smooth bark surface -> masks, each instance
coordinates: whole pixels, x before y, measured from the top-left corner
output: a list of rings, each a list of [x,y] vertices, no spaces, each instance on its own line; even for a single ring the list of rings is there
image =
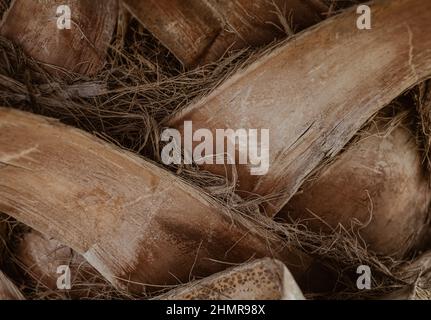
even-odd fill
[[[340,154],[333,162],[328,164],[315,176],[304,184],[301,189],[281,211],[276,218],[284,218],[289,221],[288,217],[301,221],[317,232],[333,232],[340,224],[348,230],[354,230],[367,245],[368,249],[377,253],[402,258],[411,249],[423,240],[425,228],[429,228],[428,220],[431,195],[428,176],[423,166],[422,154],[415,140],[415,135],[400,123],[394,128],[386,128],[387,122],[376,120],[366,131],[362,132],[356,141]]]
[[[105,57],[116,23],[118,12],[118,0],[94,0],[90,1],[80,0],[49,0],[43,1],[13,0],[0,25],[0,34],[20,45],[28,55],[44,63],[49,71],[54,71],[58,66],[67,70],[87,75],[93,75],[101,69],[105,62]],[[68,5],[71,10],[71,29],[58,29],[57,20],[61,16],[57,14],[57,8],[62,5]]]

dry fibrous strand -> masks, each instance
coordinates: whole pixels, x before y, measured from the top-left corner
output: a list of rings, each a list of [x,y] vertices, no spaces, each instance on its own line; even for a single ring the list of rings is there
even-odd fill
[[[140,51],[134,50],[127,52],[122,49],[121,53],[109,55],[109,63],[113,68],[107,66],[94,80],[89,80],[85,77],[78,77],[73,82],[68,78],[52,79],[44,73],[39,64],[27,57],[21,49],[5,38],[0,37],[0,96],[1,104],[61,119],[65,122],[90,132],[97,132],[111,141],[116,141],[124,147],[141,154],[144,148],[157,150],[159,137],[159,121],[190,102],[194,97],[202,95],[207,92],[241,62],[240,54],[231,56],[217,65],[178,74],[171,71],[168,62],[159,62],[157,75],[143,68],[140,61],[146,58]],[[127,63],[115,60],[124,55]],[[170,72],[160,72],[166,68]]]
[[[142,286],[166,286],[208,275],[226,268],[228,263],[241,263],[255,257],[275,257],[284,262],[296,276],[301,277],[309,267],[311,261],[308,257],[288,248],[281,248],[281,244],[267,232],[248,222],[232,216],[217,202],[159,167],[128,152],[121,150],[79,130],[61,124],[53,120],[3,107],[0,111],[0,163],[4,164],[0,171],[0,210],[40,232],[56,239],[79,253],[106,279],[117,287],[134,291],[143,290]]]
[[[355,23],[357,17],[356,10],[351,10],[327,20],[319,25],[304,32],[231,77],[205,98],[184,109],[166,124],[183,131],[184,120],[192,121],[194,128],[224,129],[254,128],[255,129],[270,129],[269,170],[265,176],[250,175],[250,165],[237,165],[239,191],[244,191],[245,195],[256,194],[266,198],[266,214],[273,215],[279,211],[297,191],[311,172],[324,160],[337,154],[368,120],[377,111],[385,106],[402,93],[431,75],[431,41],[429,35],[431,28],[430,12],[431,4],[418,0],[401,0],[397,1],[376,1],[370,4],[374,19],[372,30],[358,30]],[[217,174],[226,175],[224,165],[204,165],[205,169]]]
[[[7,239],[7,224],[3,221],[2,220],[2,216],[0,213],[0,263],[1,263],[6,245]]]
[[[322,20],[322,15],[328,8],[319,0],[312,1],[308,0],[259,0],[255,1],[241,0],[191,0],[187,1],[175,0],[124,0],[125,4],[132,14],[166,46],[185,66],[191,66],[213,62],[219,59],[226,51],[239,49],[250,46],[257,47],[268,43],[287,34],[306,28]]]
[[[412,285],[414,284],[415,286],[425,290],[431,290],[431,251],[427,251],[422,254],[412,261],[405,264],[402,268],[401,272],[405,278],[408,283],[409,281]]]
[[[0,0],[0,19],[2,18],[4,13],[6,12],[9,7],[10,3],[11,0]]]
[[[418,115],[419,133],[419,139],[423,145],[426,162],[428,170],[431,171],[431,158],[430,154],[431,150],[431,80],[429,80],[419,84],[414,92],[414,95],[416,104],[416,108]]]
[[[193,99],[206,93],[228,73],[232,73],[239,68],[230,56],[210,66],[187,72],[178,72],[182,68],[172,56],[141,27],[133,20],[124,42],[115,40],[109,54],[108,64],[95,79],[77,75],[74,82],[69,77],[52,81],[34,72],[40,66],[32,59],[28,59],[1,37],[0,72],[0,105],[5,105],[53,116],[145,155],[150,156],[142,147],[149,143],[148,132],[156,138],[150,144],[157,140],[160,119],[188,103]],[[410,283],[423,283],[424,276],[418,277],[418,271],[408,273],[413,275],[402,281],[406,274],[405,270],[393,273],[399,261],[375,255],[372,251],[361,247],[362,239],[351,238],[345,239],[339,229],[323,234],[306,230],[301,225],[291,224],[281,226],[265,216],[254,216],[259,199],[248,199],[244,201],[231,193],[235,188],[235,182],[225,182],[225,177],[198,170],[194,167],[179,167],[177,174],[188,179],[190,183],[203,187],[213,195],[222,198],[227,210],[233,215],[246,213],[285,237],[286,245],[298,241],[302,248],[324,260],[340,276],[334,280],[329,278],[330,285],[339,282],[346,286],[341,293],[338,287],[315,296],[305,289],[306,297],[349,298],[377,296],[403,286],[408,283],[407,289],[396,293],[409,296],[413,288],[416,292],[416,296],[425,297],[427,291]],[[66,253],[80,254],[59,243],[65,243],[64,239],[60,242],[51,238],[51,233],[48,239],[41,235],[24,237],[27,241],[44,244],[36,250],[27,250],[33,260],[48,258],[45,251],[56,250],[57,245]],[[30,281],[24,283],[30,287],[23,290],[28,298],[63,298],[57,289],[51,293],[40,289],[47,278],[34,266],[26,270],[40,280],[39,286]],[[369,264],[373,273],[373,290],[357,291],[355,268],[361,264]],[[328,16],[333,15],[340,8],[359,1],[330,1],[325,1],[329,8]],[[76,287],[73,283],[72,289],[95,287],[95,279],[86,279]],[[185,273],[182,283],[216,271],[211,270],[207,273]],[[414,31],[412,41],[412,58],[421,54],[415,38],[419,33]],[[91,294],[96,291],[96,297],[108,298],[112,294],[103,292],[101,287],[85,297],[94,298]],[[15,283],[20,283],[14,272],[1,266]],[[424,125],[425,136],[427,131],[426,108],[419,126]],[[318,277],[309,279],[316,286],[323,278],[320,272]],[[346,86],[341,91],[331,90],[332,95],[345,95]],[[38,264],[50,275],[52,268],[43,263]],[[346,30],[355,25],[357,16],[352,14],[349,26]],[[407,45],[407,38],[400,35],[399,46]],[[59,256],[49,255],[52,263],[57,264]],[[342,58],[354,63],[356,54],[346,57]],[[406,58],[406,50],[400,50],[401,58]],[[0,172],[11,165],[0,164]],[[139,298],[148,297],[137,289]],[[31,260],[26,260],[22,267],[32,264]],[[160,56],[169,56],[167,60],[160,60]],[[362,82],[370,81],[363,75]],[[303,88],[297,88],[298,92],[308,90]],[[155,155],[159,153],[155,142]],[[172,269],[177,270],[177,266],[172,263]],[[304,67],[304,74],[311,70]],[[343,120],[343,113],[336,116]],[[325,165],[324,161],[319,163],[318,167]],[[64,151],[65,162],[69,159]],[[385,78],[383,82],[393,85]],[[305,181],[315,177],[306,176]],[[365,52],[363,47],[356,52]],[[346,280],[346,274],[352,278]],[[103,290],[112,290],[104,286]],[[357,65],[358,71],[363,66]],[[107,226],[102,223],[102,230]],[[278,112],[271,117],[278,116]],[[338,29],[334,27],[331,32]]]
[[[399,277],[403,283],[400,288],[391,293],[379,297],[379,299],[390,300],[431,300],[431,252],[428,251],[423,253],[414,259],[401,265],[397,271]]]
[[[0,300],[23,300],[24,298],[22,294],[11,280],[1,271],[0,272]]]
[[[343,10],[347,8],[351,7],[355,5],[360,5],[358,4],[369,2],[368,0],[323,0],[323,4],[328,8],[325,15],[328,17],[332,16],[339,13]]]
[[[12,40],[24,48],[25,52],[33,58],[42,62],[50,72],[59,71],[63,68],[69,71],[86,75],[93,75],[100,71],[105,62],[105,56],[113,34],[117,19],[118,11],[118,0],[97,0],[93,1],[71,0],[64,1],[60,0],[37,1],[13,0],[3,18],[0,24],[0,34]],[[58,15],[57,8],[66,5],[72,10],[70,18],[71,24],[70,29],[62,29],[57,26]]]
[[[184,287],[176,289],[159,298],[161,299],[176,300],[278,300],[304,300],[304,297],[294,278],[286,267],[279,261],[267,258],[228,269],[202,280],[191,283]]]

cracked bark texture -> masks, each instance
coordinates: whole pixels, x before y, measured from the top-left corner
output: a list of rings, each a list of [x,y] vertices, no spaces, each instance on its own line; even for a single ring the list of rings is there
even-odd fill
[[[273,216],[282,208],[297,191],[307,177],[324,160],[337,154],[368,120],[371,116],[402,93],[431,75],[431,20],[429,15],[431,3],[418,0],[403,0],[395,1],[381,0],[370,4],[373,16],[372,30],[360,30],[356,28],[357,10],[351,10],[325,21],[295,37],[226,81],[208,96],[186,108],[171,119],[166,125],[183,130],[184,121],[192,121],[195,130],[200,128],[225,129],[253,128],[270,130],[269,173],[263,176],[252,176],[248,165],[236,165],[239,182],[238,189],[245,191],[244,196],[255,194],[266,197],[268,201],[265,207],[266,214]],[[217,174],[226,175],[224,165],[204,165],[205,169]]]
[[[0,169],[0,210],[40,232],[61,242],[83,256],[106,279],[118,287],[136,292],[143,289],[143,285],[166,285],[209,275],[227,267],[226,263],[242,263],[254,257],[275,257],[287,264],[293,273],[299,277],[308,269],[310,259],[261,237],[265,232],[255,227],[249,230],[236,221],[219,205],[201,191],[195,189],[164,170],[128,152],[121,150],[79,130],[61,124],[54,120],[10,109],[0,108],[0,160],[5,166]]]

